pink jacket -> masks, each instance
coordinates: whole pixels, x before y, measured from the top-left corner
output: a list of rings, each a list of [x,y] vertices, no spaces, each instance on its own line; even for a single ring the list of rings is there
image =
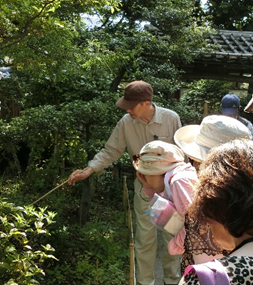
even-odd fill
[[[184,221],[187,210],[192,201],[193,195],[193,187],[198,178],[196,170],[190,163],[187,163],[176,167],[172,170],[165,174],[164,182],[165,186],[165,191],[159,194],[159,195],[168,200],[169,200],[167,204],[165,209],[160,212],[159,217],[153,218],[152,222],[157,226],[163,228],[168,222],[175,211],[177,211]],[[175,234],[174,238],[172,238],[168,245],[168,251],[173,255],[182,254],[184,251],[185,228],[183,227],[180,231]],[[152,199],[154,195],[153,189],[143,189],[143,192],[147,194]]]
[[[188,208],[192,201],[193,197],[193,187],[197,180],[198,179],[196,169],[189,163],[179,166],[167,173],[166,174],[164,179],[165,187],[165,192],[164,199],[167,194],[168,199],[173,202],[177,211],[181,216],[184,219],[186,213]],[[171,240],[168,245],[169,252],[173,255],[182,254],[184,250],[185,228],[183,227]]]

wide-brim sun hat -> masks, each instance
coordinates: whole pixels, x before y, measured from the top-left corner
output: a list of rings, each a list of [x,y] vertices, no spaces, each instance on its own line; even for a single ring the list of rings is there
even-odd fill
[[[139,154],[134,157],[133,164],[134,168],[141,173],[145,175],[161,175],[173,169],[178,165],[184,164],[184,153],[180,148],[175,145],[158,140],[156,140],[146,144],[141,150]]]
[[[210,115],[203,119],[200,125],[188,125],[181,128],[175,132],[174,138],[175,142],[183,151],[188,157],[196,161],[200,162],[206,159],[208,153],[210,149],[221,144],[225,143],[237,138],[242,138],[251,139],[251,134],[249,130],[246,126],[236,119],[232,118],[222,115]]]

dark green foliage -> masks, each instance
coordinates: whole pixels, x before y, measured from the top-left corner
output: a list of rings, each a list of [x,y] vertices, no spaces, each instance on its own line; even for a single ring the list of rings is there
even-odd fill
[[[129,255],[126,243],[127,230],[125,226],[122,213],[114,213],[118,227],[122,222],[121,231],[113,226],[113,221],[102,221],[107,214],[97,208],[102,217],[98,217],[101,221],[94,221],[86,223],[85,228],[80,228],[75,226],[65,227],[59,229],[52,233],[52,243],[56,244],[55,250],[55,255],[59,258],[59,262],[55,262],[47,265],[46,273],[47,281],[40,284],[68,284],[72,282],[76,284],[127,284],[127,266]],[[104,207],[104,212],[108,211],[107,207]]]
[[[82,183],[80,182],[74,187],[67,186],[66,184],[35,204],[35,207],[42,207],[47,204],[48,209],[58,214],[54,217],[55,223],[48,228],[50,235],[44,240],[45,244],[50,244],[55,248],[54,255],[58,260],[44,260],[41,268],[45,272],[45,276],[39,279],[39,284],[71,284],[74,282],[80,285],[87,284],[128,284],[129,261],[128,238],[128,232],[126,220],[126,213],[124,213],[122,203],[122,196],[123,186],[110,172],[106,172],[100,176],[95,176],[96,191],[93,195],[90,209],[88,222],[82,227],[79,224],[79,211]],[[37,195],[32,194],[32,189],[26,190],[20,185],[15,184],[10,181],[2,181],[3,196],[9,195],[9,198],[16,201],[20,201],[20,204],[28,204],[33,202],[43,195],[37,192]],[[25,193],[24,197],[20,196]]]
[[[101,147],[109,136],[109,132],[113,128],[107,125],[115,125],[118,118],[118,111],[116,111],[116,106],[109,101],[103,102],[106,98],[105,94],[103,100],[95,99],[87,102],[83,101],[74,101],[57,106],[51,105],[44,105],[40,107],[31,108],[22,112],[22,116],[15,118],[9,123],[1,121],[0,130],[0,138],[2,149],[2,156],[7,158],[11,169],[16,172],[20,172],[24,161],[19,161],[18,152],[21,145],[25,145],[28,157],[25,169],[27,178],[27,182],[31,181],[33,186],[38,189],[47,186],[46,181],[51,185],[57,176],[64,174],[66,165],[81,165],[82,167],[86,164],[88,156],[92,156],[97,152],[97,148]]]
[[[252,31],[253,27],[253,8],[251,0],[229,0],[231,1],[223,0],[208,0],[207,3],[208,11],[207,9],[207,14],[211,16],[212,21],[215,26],[220,29],[237,30]]]
[[[202,80],[189,84],[189,89],[185,93],[180,100],[180,103],[184,106],[186,110],[191,112],[186,116],[188,116],[194,113],[199,115],[193,120],[189,116],[187,121],[193,123],[200,123],[203,117],[204,109],[203,110],[204,102],[208,102],[208,114],[221,114],[221,100],[223,96],[229,92],[230,88],[232,88],[232,83],[227,82],[223,81],[205,80]]]

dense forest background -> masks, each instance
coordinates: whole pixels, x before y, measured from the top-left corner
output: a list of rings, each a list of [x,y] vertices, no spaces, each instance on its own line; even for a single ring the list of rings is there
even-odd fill
[[[1,207],[0,284],[127,284],[128,261],[127,232],[122,204],[122,178],[125,173],[129,175],[128,184],[129,190],[134,173],[129,170],[130,160],[126,153],[100,176],[95,175],[90,179],[70,188],[65,182],[72,171],[86,166],[89,159],[102,148],[116,123],[124,113],[115,106],[115,102],[122,96],[125,85],[132,80],[145,80],[153,86],[156,104],[175,110],[180,116],[183,124],[200,123],[203,117],[203,102],[210,101],[209,113],[220,113],[220,99],[233,87],[233,82],[206,80],[187,83],[181,80],[182,71],[178,67],[182,63],[191,63],[197,51],[205,51],[211,48],[205,40],[206,36],[220,29],[253,31],[253,8],[251,0],[237,1],[207,0],[204,7],[199,0],[148,1],[142,0],[85,0],[2,0],[0,4],[0,101],[1,107],[0,130],[0,157]],[[62,182],[63,186],[34,205],[32,203]],[[183,87],[189,88],[182,99],[178,97],[178,91]],[[241,103],[245,106],[252,94],[247,94]]]

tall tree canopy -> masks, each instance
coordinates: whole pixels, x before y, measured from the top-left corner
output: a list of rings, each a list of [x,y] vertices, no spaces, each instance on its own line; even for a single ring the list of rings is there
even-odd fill
[[[48,69],[55,67],[59,70],[59,67],[72,61],[75,52],[72,43],[73,37],[77,36],[75,25],[81,19],[81,13],[98,10],[107,5],[107,9],[117,7],[117,0],[101,1],[87,0],[89,1],[77,0],[27,0],[23,1],[13,0],[2,0],[0,6],[0,57],[2,64],[6,64],[10,63],[19,69],[27,69],[35,71],[37,68],[42,69],[45,67]]]
[[[221,29],[236,30],[253,31],[253,6],[251,0],[207,0],[207,13],[210,17],[215,27]]]
[[[84,164],[83,160],[93,155],[108,137],[108,133],[122,114],[114,104],[121,94],[122,87],[131,80],[140,79],[150,82],[154,88],[158,100],[172,98],[181,85],[180,72],[176,66],[182,62],[191,62],[195,50],[205,48],[205,35],[211,31],[199,14],[200,8],[199,1],[185,0],[160,0],[156,1],[132,0],[89,1],[79,0],[27,0],[23,1],[13,0],[2,0],[0,10],[0,60],[3,65],[11,65],[14,71],[10,78],[0,81],[0,97],[2,109],[8,110],[13,101],[22,107],[22,116],[14,120],[8,117],[8,124],[2,123],[0,142],[5,146],[2,151],[10,153],[18,165],[18,152],[21,142],[29,148],[29,169],[33,169],[39,165],[45,173],[49,169],[57,169],[54,165],[64,165],[64,162]],[[90,26],[87,21],[93,22],[95,16],[100,25]],[[9,145],[10,137],[13,145]],[[18,171],[23,167],[17,166]]]
[[[192,51],[203,45],[202,37],[207,30],[206,26],[197,26],[196,8],[199,1],[194,2],[189,0],[161,1],[126,0],[118,2],[114,0],[109,1],[57,0],[46,0],[42,1],[34,0],[19,1],[11,0],[3,0],[1,5],[0,16],[1,27],[0,32],[0,58],[4,61],[10,61],[16,67],[34,72],[39,68],[39,74],[43,69],[52,78],[64,70],[71,69],[71,65],[77,67],[76,62],[80,63],[80,58],[87,58],[95,48],[102,58],[109,55],[111,59],[110,66],[114,79],[120,81],[125,71],[131,72],[141,72],[138,77],[150,77],[151,66],[158,71],[157,78],[162,74],[167,77],[169,71],[171,79],[175,74],[175,70],[171,70],[173,63],[180,61],[190,61]],[[81,24],[81,15],[90,13],[99,17],[101,26],[87,32],[85,25]],[[144,29],[144,23],[149,24],[150,29]],[[158,64],[159,68],[155,68],[154,64]]]

